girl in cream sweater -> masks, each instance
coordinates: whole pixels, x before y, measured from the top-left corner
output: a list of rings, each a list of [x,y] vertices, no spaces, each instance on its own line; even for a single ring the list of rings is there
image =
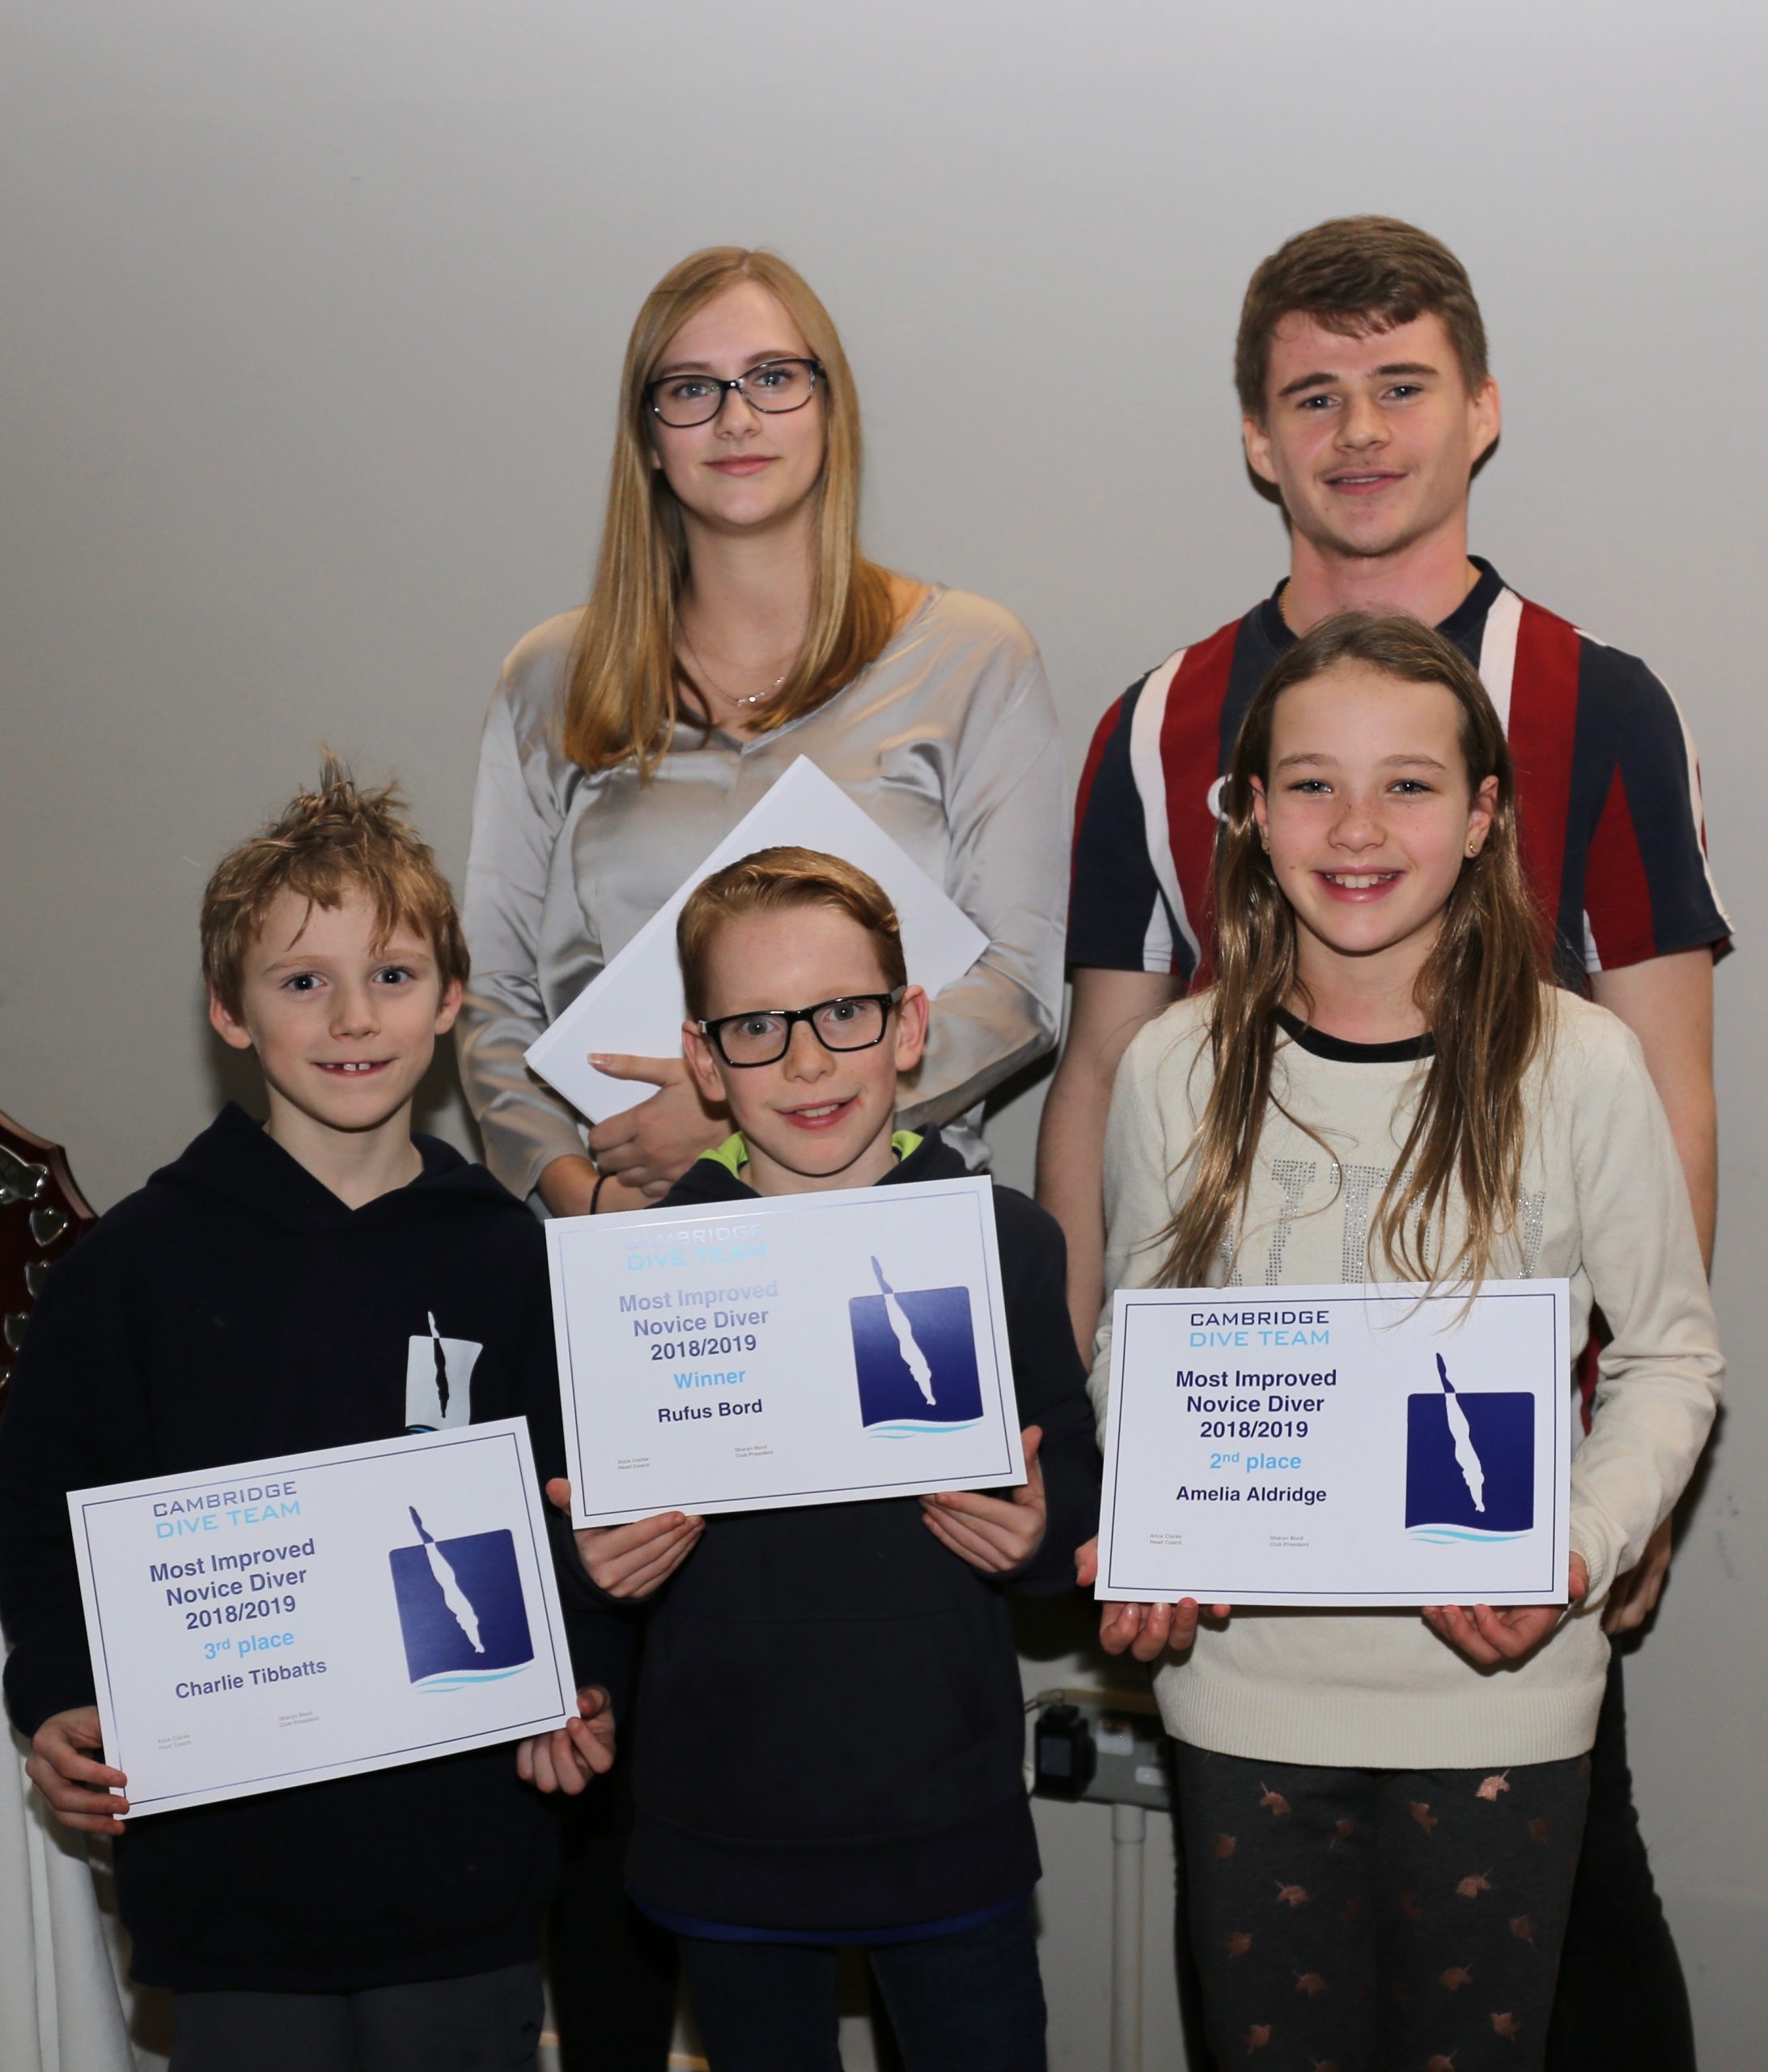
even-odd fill
[[[1348,614],[1318,626],[1285,657],[1249,707],[1230,766],[1217,868],[1215,982],[1143,1030],[1119,1069],[1107,1141],[1108,1285],[1198,1287],[1410,1280],[1458,1289],[1490,1278],[1567,1277],[1575,1357],[1597,1304],[1609,1323],[1591,1432],[1572,1463],[1568,1606],[1324,1611],[1113,1603],[1102,1614],[1104,1645],[1149,1661],[1171,1651],[1155,1689],[1177,1749],[1191,1926],[1217,2059],[1274,2068],[1528,2067],[1541,2062],[1608,1654],[1598,1607],[1685,1487],[1713,1419],[1723,1367],[1682,1174],[1634,1038],[1612,1015],[1544,983],[1540,928],[1522,886],[1511,763],[1501,725],[1473,668],[1448,641],[1413,620]],[[1102,1415],[1109,1367],[1108,1326],[1092,1378]]]

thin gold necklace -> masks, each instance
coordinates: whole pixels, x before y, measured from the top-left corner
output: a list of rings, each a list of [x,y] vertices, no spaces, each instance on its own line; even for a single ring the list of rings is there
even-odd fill
[[[790,673],[790,668],[774,680],[769,689],[761,693],[742,696],[730,693],[714,677],[684,624],[681,627],[682,638],[692,658],[710,686],[730,704],[739,707],[748,707],[763,703],[784,685]]]

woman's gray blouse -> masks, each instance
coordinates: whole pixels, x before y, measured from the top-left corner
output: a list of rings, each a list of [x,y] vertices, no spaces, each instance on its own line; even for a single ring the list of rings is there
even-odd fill
[[[591,774],[566,758],[558,744],[560,690],[579,613],[556,616],[527,635],[507,660],[482,739],[463,913],[473,969],[457,1025],[462,1078],[494,1174],[519,1195],[529,1195],[546,1163],[584,1149],[576,1112],[524,1064],[523,1051],[655,912],[799,754],[809,757],[871,814],[982,929],[990,945],[972,971],[938,996],[926,1054],[910,1085],[905,1126],[938,1121],[973,1165],[981,1160],[981,1097],[1005,1075],[1052,1045],[1059,1021],[1068,851],[1066,788],[1053,701],[1035,643],[1011,614],[981,597],[936,587],[870,667],[817,711],[751,741],[683,725],[647,787],[630,765]]]

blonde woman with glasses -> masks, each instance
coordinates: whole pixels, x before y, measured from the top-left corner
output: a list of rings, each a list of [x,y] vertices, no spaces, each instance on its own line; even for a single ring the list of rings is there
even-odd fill
[[[990,946],[973,970],[939,996],[907,1123],[936,1122],[975,1164],[982,1096],[1007,1074],[1052,1044],[1058,1024],[1066,870],[1061,756],[1051,697],[1036,646],[1011,614],[982,598],[901,576],[864,558],[857,542],[862,437],[854,382],[833,323],[807,282],[777,256],[724,246],[694,253],[666,274],[642,307],[627,348],[605,521],[588,605],[545,622],[520,641],[507,661],[483,738],[464,912],[474,971],[459,1023],[462,1076],[498,1177],[558,1215],[634,1208],[655,1198],[730,1126],[697,1093],[680,1058],[596,1058],[597,1068],[634,1082],[634,1105],[591,1128],[524,1068],[523,1051],[656,911],[799,754],[841,784],[982,928]]]

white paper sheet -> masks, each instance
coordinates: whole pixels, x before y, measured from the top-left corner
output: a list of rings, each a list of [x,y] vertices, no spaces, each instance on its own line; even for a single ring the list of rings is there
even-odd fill
[[[944,1489],[1009,1487],[1025,1480],[1008,1348],[990,1182],[973,1178],[783,1196],[681,1210],[552,1220],[546,1226],[575,1523],[604,1525],[677,1509],[697,1514],[873,1499]]]
[[[524,1418],[70,1492],[68,1497],[107,1760],[127,1775],[128,1818],[387,1767],[538,1734],[575,1713],[574,1685]]]
[[[644,1097],[647,1089],[597,1073],[587,1063],[591,1053],[677,1057],[685,1010],[674,941],[676,918],[694,887],[716,871],[759,848],[792,843],[841,856],[877,879],[897,910],[910,979],[934,996],[968,971],[988,945],[986,935],[868,814],[811,761],[800,756],[664,905],[525,1052],[527,1064],[592,1121],[622,1111]]]
[[[1569,1285],[1563,1279],[1486,1283],[1469,1307],[1463,1293],[1426,1296],[1417,1286],[1118,1290],[1115,1297],[1097,1597],[1115,1599],[1311,1606],[1558,1603],[1567,1600],[1570,1456]]]

